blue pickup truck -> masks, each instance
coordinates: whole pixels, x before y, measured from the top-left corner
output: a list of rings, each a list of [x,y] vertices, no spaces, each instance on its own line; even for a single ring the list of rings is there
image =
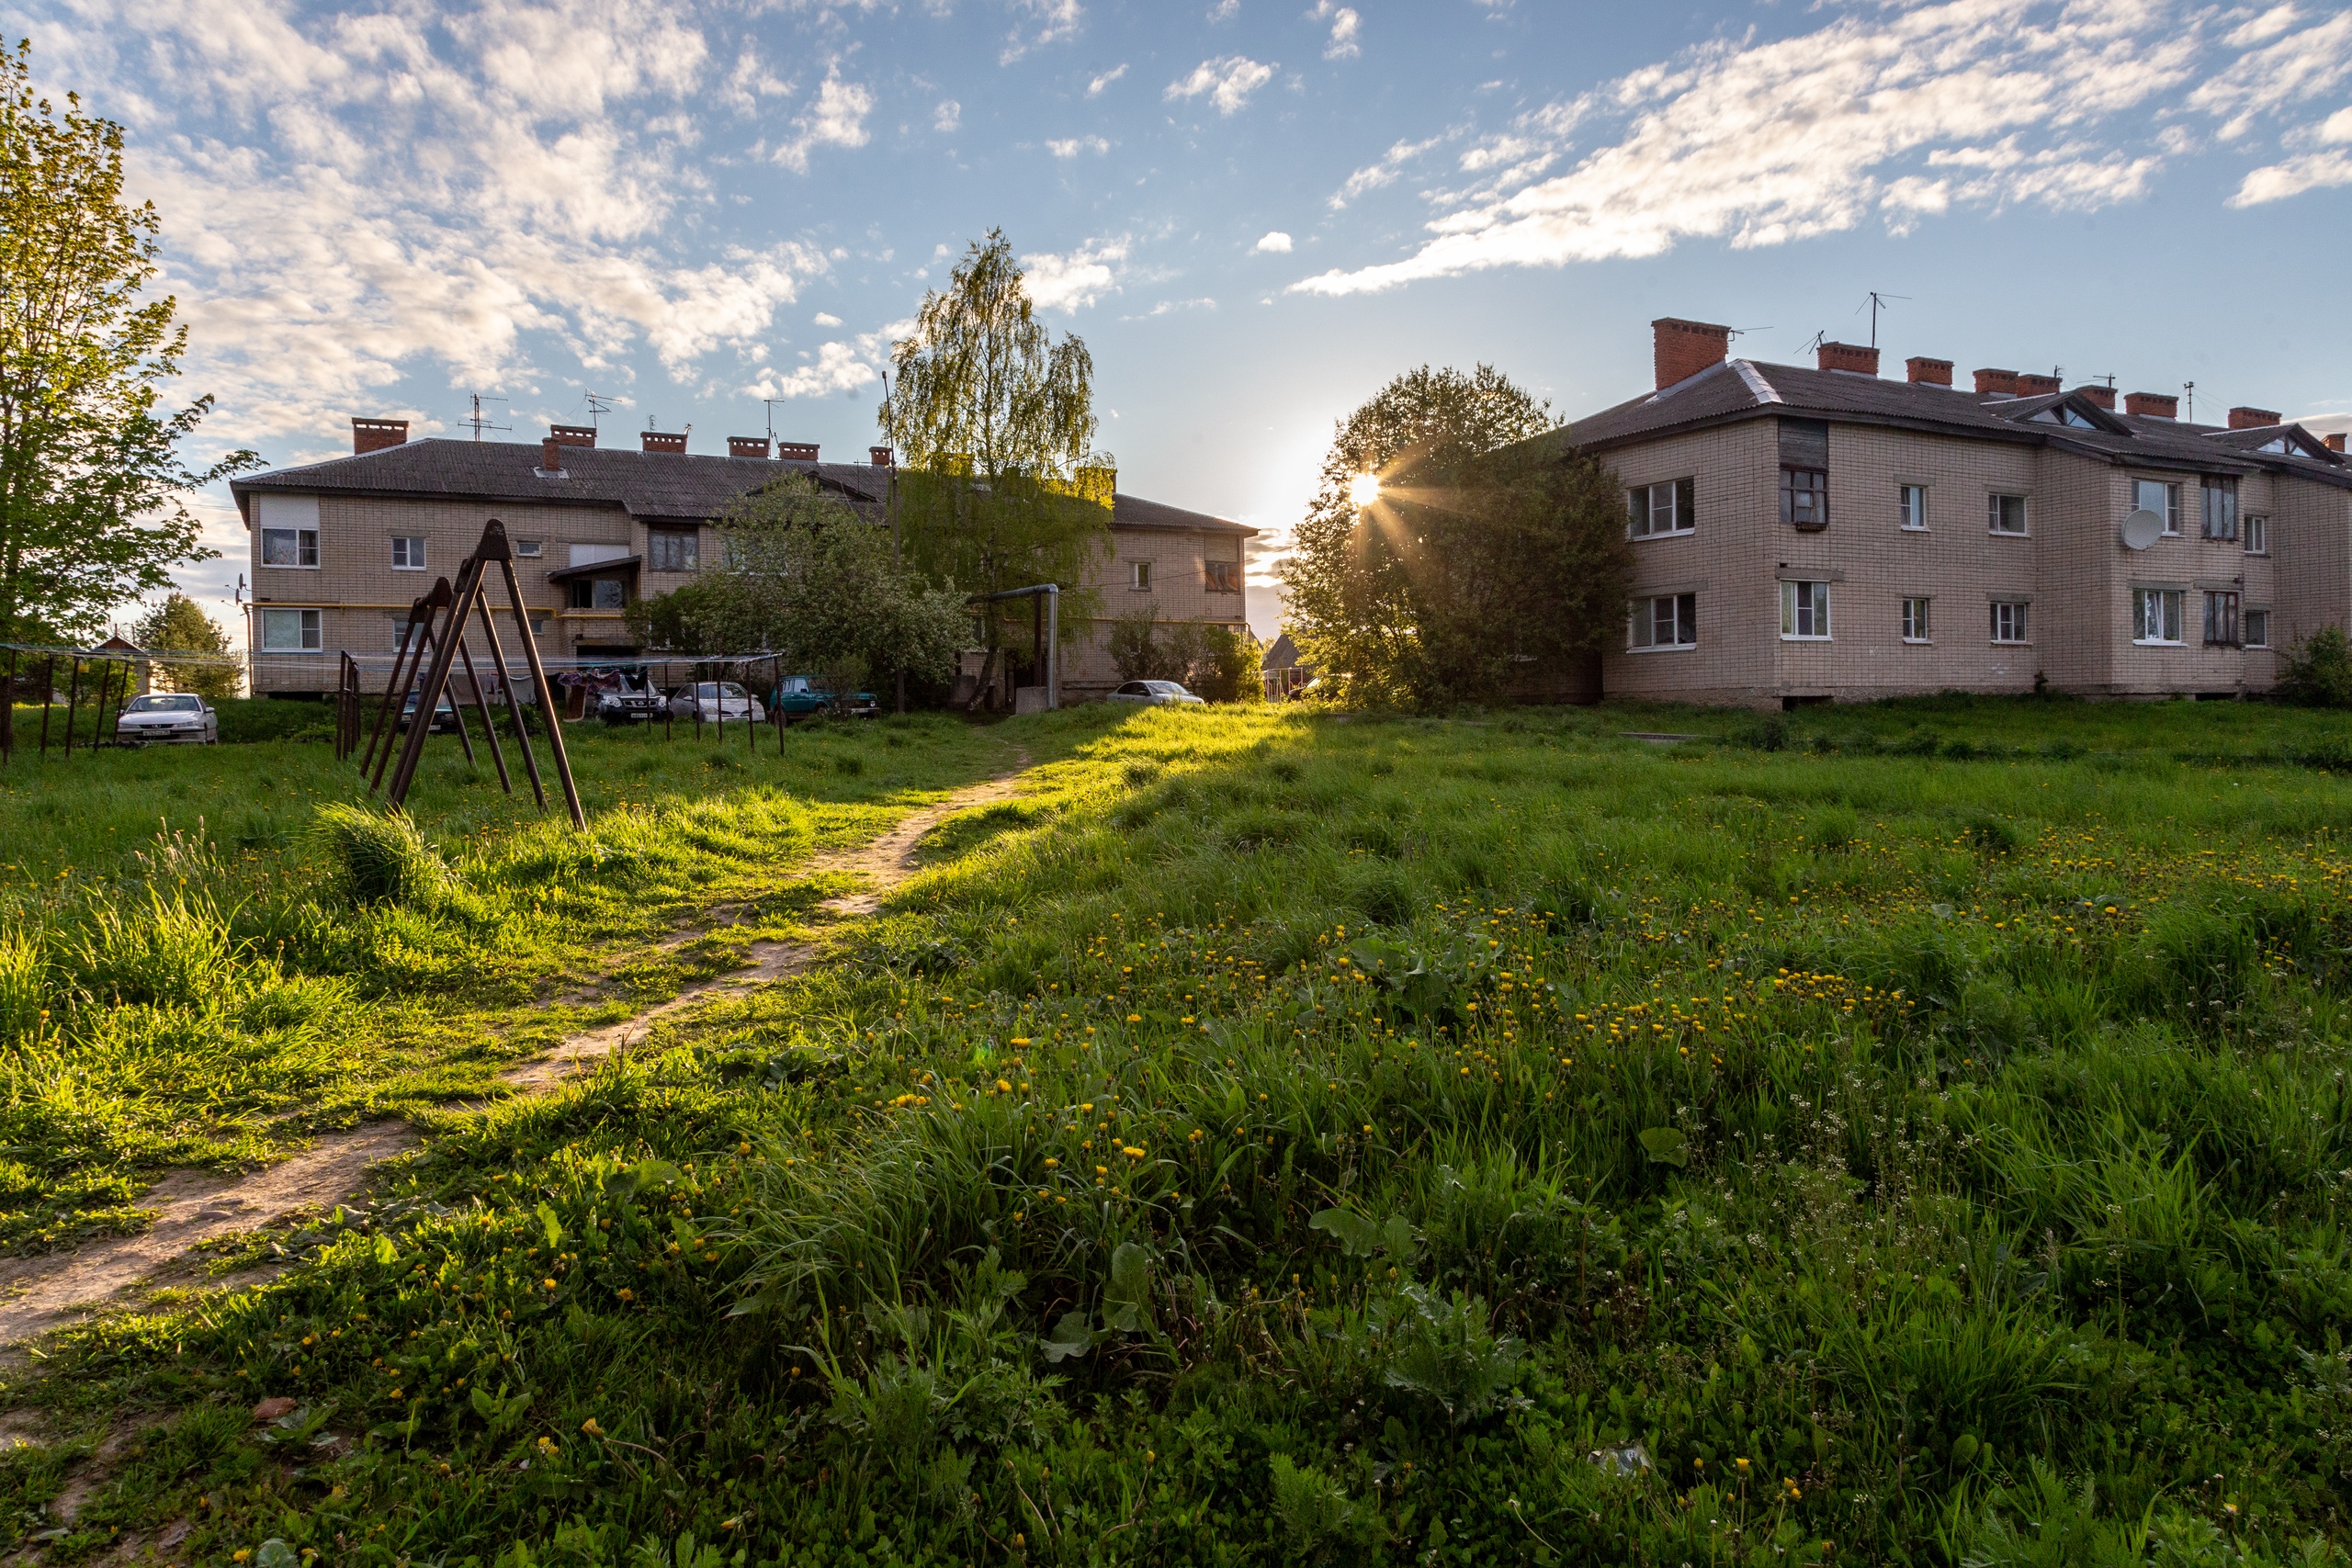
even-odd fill
[[[846,716],[871,717],[880,714],[879,705],[874,694],[857,691],[843,698],[832,692],[826,677],[810,675],[782,676],[771,694],[769,706],[788,720],[821,712]]]

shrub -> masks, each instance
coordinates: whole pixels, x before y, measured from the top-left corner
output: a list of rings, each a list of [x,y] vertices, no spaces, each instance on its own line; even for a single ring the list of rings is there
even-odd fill
[[[340,890],[356,902],[430,906],[447,892],[450,873],[405,813],[379,814],[351,805],[334,803],[320,807],[315,823],[334,867]]]
[[[2328,626],[2295,643],[2278,682],[2278,694],[2287,700],[2303,705],[2327,707],[2352,707],[2352,644],[2340,628]]]

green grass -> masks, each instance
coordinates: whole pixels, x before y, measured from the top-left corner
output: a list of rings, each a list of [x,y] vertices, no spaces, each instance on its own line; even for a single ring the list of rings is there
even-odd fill
[[[284,845],[198,852],[153,844],[159,794],[220,810],[251,775],[209,755],[133,756],[69,812],[18,777],[0,810],[22,876],[0,997],[14,1028],[49,998],[52,1083],[156,1050],[121,1040],[177,976],[227,964],[237,984],[173,1017],[192,1081],[233,1058],[288,1062],[287,1105],[251,1115],[288,1141],[316,1103],[420,1116],[436,1134],[359,1204],[276,1238],[293,1266],[270,1283],[109,1321],[17,1388],[56,1435],[0,1462],[27,1535],[75,1456],[124,1411],[155,1411],[49,1559],[74,1562],[187,1520],[177,1561],[662,1564],[976,1562],[2334,1562],[2346,1506],[2352,1257],[2345,1239],[2352,805],[2333,773],[2343,721],[2278,709],[1945,701],[1786,716],[1613,709],[1424,721],[1262,710],[1057,714],[973,732],[940,723],[808,735],[737,770],[639,736],[582,739],[601,855],[439,770],[417,798],[425,844],[378,835],[337,863],[306,822],[349,784],[300,746],[271,753]],[[777,899],[777,931],[809,917],[788,895],[810,846],[872,833],[911,794],[985,775],[1020,745],[1036,764],[1023,799],[951,820],[880,918],[820,930],[826,958],[801,979],[673,1016],[626,1060],[550,1100],[455,1110],[496,1063],[593,1015],[542,1001],[717,899]],[[62,1159],[66,1120],[12,1110],[28,1182],[170,1158],[213,1095],[130,1084],[117,1094],[147,1152]],[[307,987],[334,993],[311,1055],[268,1034]],[[293,1396],[300,1414],[256,1432],[243,1412],[261,1394]],[[1672,748],[1620,739],[1636,728],[1711,736]]]

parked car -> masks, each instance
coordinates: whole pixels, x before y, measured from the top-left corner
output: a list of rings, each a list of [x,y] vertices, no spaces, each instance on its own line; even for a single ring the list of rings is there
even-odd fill
[[[118,719],[117,740],[140,746],[153,743],[213,744],[219,739],[218,716],[204,697],[185,694],[141,695],[131,700],[122,710]]]
[[[1204,705],[1205,700],[1194,694],[1179,682],[1154,680],[1127,682],[1111,694],[1111,700],[1153,705]]]
[[[458,723],[457,710],[449,693],[445,689],[436,705],[429,729],[433,733],[440,733],[453,728]],[[413,691],[407,696],[400,719],[400,730],[406,731],[414,722],[421,696],[420,693]]]
[[[831,690],[825,677],[808,675],[784,676],[770,694],[771,705],[788,719],[820,712],[831,712],[852,716],[873,717],[881,712],[875,694],[858,691],[842,699]]]
[[[640,672],[625,671],[618,674],[619,685],[598,693],[594,708],[596,716],[608,725],[617,726],[650,721],[661,717],[663,712],[663,700]]]
[[[731,682],[701,682],[680,686],[670,699],[671,711],[679,719],[700,723],[720,723],[765,722],[766,713],[761,702],[748,694],[741,684]]]

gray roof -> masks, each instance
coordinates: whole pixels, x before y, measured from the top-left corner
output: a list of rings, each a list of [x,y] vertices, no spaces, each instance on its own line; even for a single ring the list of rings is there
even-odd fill
[[[1762,417],[1799,417],[2056,447],[2115,463],[2223,474],[2270,470],[2352,490],[2352,468],[2296,425],[2243,431],[2107,412],[2076,389],[2053,395],[2014,398],[1852,373],[1730,359],[1668,387],[1576,421],[1552,439],[1598,451],[1692,429]],[[2300,452],[2282,454],[2255,450],[2288,433]],[[2058,412],[2060,404],[2088,423],[2089,428],[2036,418]]]
[[[612,504],[646,520],[701,521],[718,516],[739,497],[786,472],[807,475],[855,503],[878,504],[887,500],[890,469],[885,467],[565,446],[562,479],[539,477],[541,445],[435,438],[234,479],[230,486],[242,510],[252,492],[345,493],[514,502],[552,502]],[[1204,531],[1250,536],[1256,530],[1225,520],[1122,494],[1114,495],[1113,526]]]

